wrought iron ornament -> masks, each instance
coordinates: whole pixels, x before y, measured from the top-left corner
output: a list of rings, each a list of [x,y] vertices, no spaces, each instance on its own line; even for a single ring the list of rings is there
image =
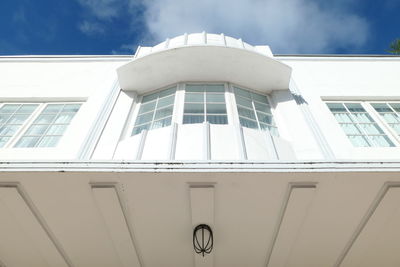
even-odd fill
[[[193,235],[193,243],[194,249],[197,254],[202,254],[203,258],[205,254],[210,254],[213,248],[213,233],[211,227],[205,224],[200,224],[194,228]]]

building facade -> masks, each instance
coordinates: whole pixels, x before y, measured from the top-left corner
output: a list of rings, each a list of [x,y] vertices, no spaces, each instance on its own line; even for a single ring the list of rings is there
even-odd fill
[[[194,33],[175,37],[153,47],[139,47],[133,56],[0,56],[0,215],[0,266],[320,266],[399,266],[400,231],[396,228],[400,220],[400,56],[274,55],[268,46],[253,46],[222,34]],[[209,224],[214,234],[214,250],[204,256],[195,253],[192,242],[193,230],[199,224]]]

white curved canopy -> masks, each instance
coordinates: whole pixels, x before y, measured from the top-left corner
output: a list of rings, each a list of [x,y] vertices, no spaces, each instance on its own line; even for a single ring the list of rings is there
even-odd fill
[[[206,45],[187,45],[166,49],[137,58],[121,67],[117,70],[120,85],[123,90],[131,91],[135,91],[141,94],[149,91],[182,81],[200,81],[215,82],[226,81],[230,82],[261,91],[268,92],[272,90],[283,90],[288,89],[291,72],[290,67],[268,56],[244,48],[240,48],[217,45]]]

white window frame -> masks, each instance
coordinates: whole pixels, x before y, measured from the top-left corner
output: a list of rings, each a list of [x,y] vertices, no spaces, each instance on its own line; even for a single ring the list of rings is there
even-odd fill
[[[373,101],[351,100],[344,100],[340,101],[328,100],[323,101],[325,104],[332,103],[341,103],[339,104],[348,103],[356,103],[361,105],[364,109],[367,114],[371,116],[371,117],[389,139],[395,146],[385,147],[386,148],[395,148],[400,146],[400,138],[395,132],[384,120],[378,112],[374,109],[370,103],[390,103],[388,102],[394,103],[400,101]],[[326,106],[333,119],[339,127],[341,131],[349,142],[354,148],[382,148],[385,146],[376,146],[358,147],[353,145],[342,128],[340,127],[339,123],[336,119],[332,112],[326,104]],[[361,128],[362,136],[368,136]]]
[[[83,105],[85,103],[82,101],[61,101],[63,102],[58,101],[50,102],[52,101],[44,102],[23,102],[19,101],[17,102],[2,102],[0,103],[0,107],[7,104],[37,104],[38,106],[21,126],[20,128],[10,139],[4,146],[0,148],[1,149],[11,148],[16,149],[21,149],[44,148],[55,148],[53,147],[26,147],[22,148],[16,147],[15,146],[20,139],[36,119],[42,112],[46,107],[49,104],[79,104]],[[75,114],[74,119],[76,115],[77,114]]]

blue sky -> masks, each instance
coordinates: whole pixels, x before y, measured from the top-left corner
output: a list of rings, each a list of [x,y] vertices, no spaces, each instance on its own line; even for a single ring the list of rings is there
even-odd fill
[[[221,33],[242,39],[251,44],[269,44],[274,54],[319,54],[329,53],[352,54],[385,54],[390,42],[400,37],[399,15],[400,11],[400,0],[257,0],[0,0],[0,55],[103,54],[132,54],[138,45],[152,46],[168,37],[173,37],[184,33],[205,31],[213,33]]]

